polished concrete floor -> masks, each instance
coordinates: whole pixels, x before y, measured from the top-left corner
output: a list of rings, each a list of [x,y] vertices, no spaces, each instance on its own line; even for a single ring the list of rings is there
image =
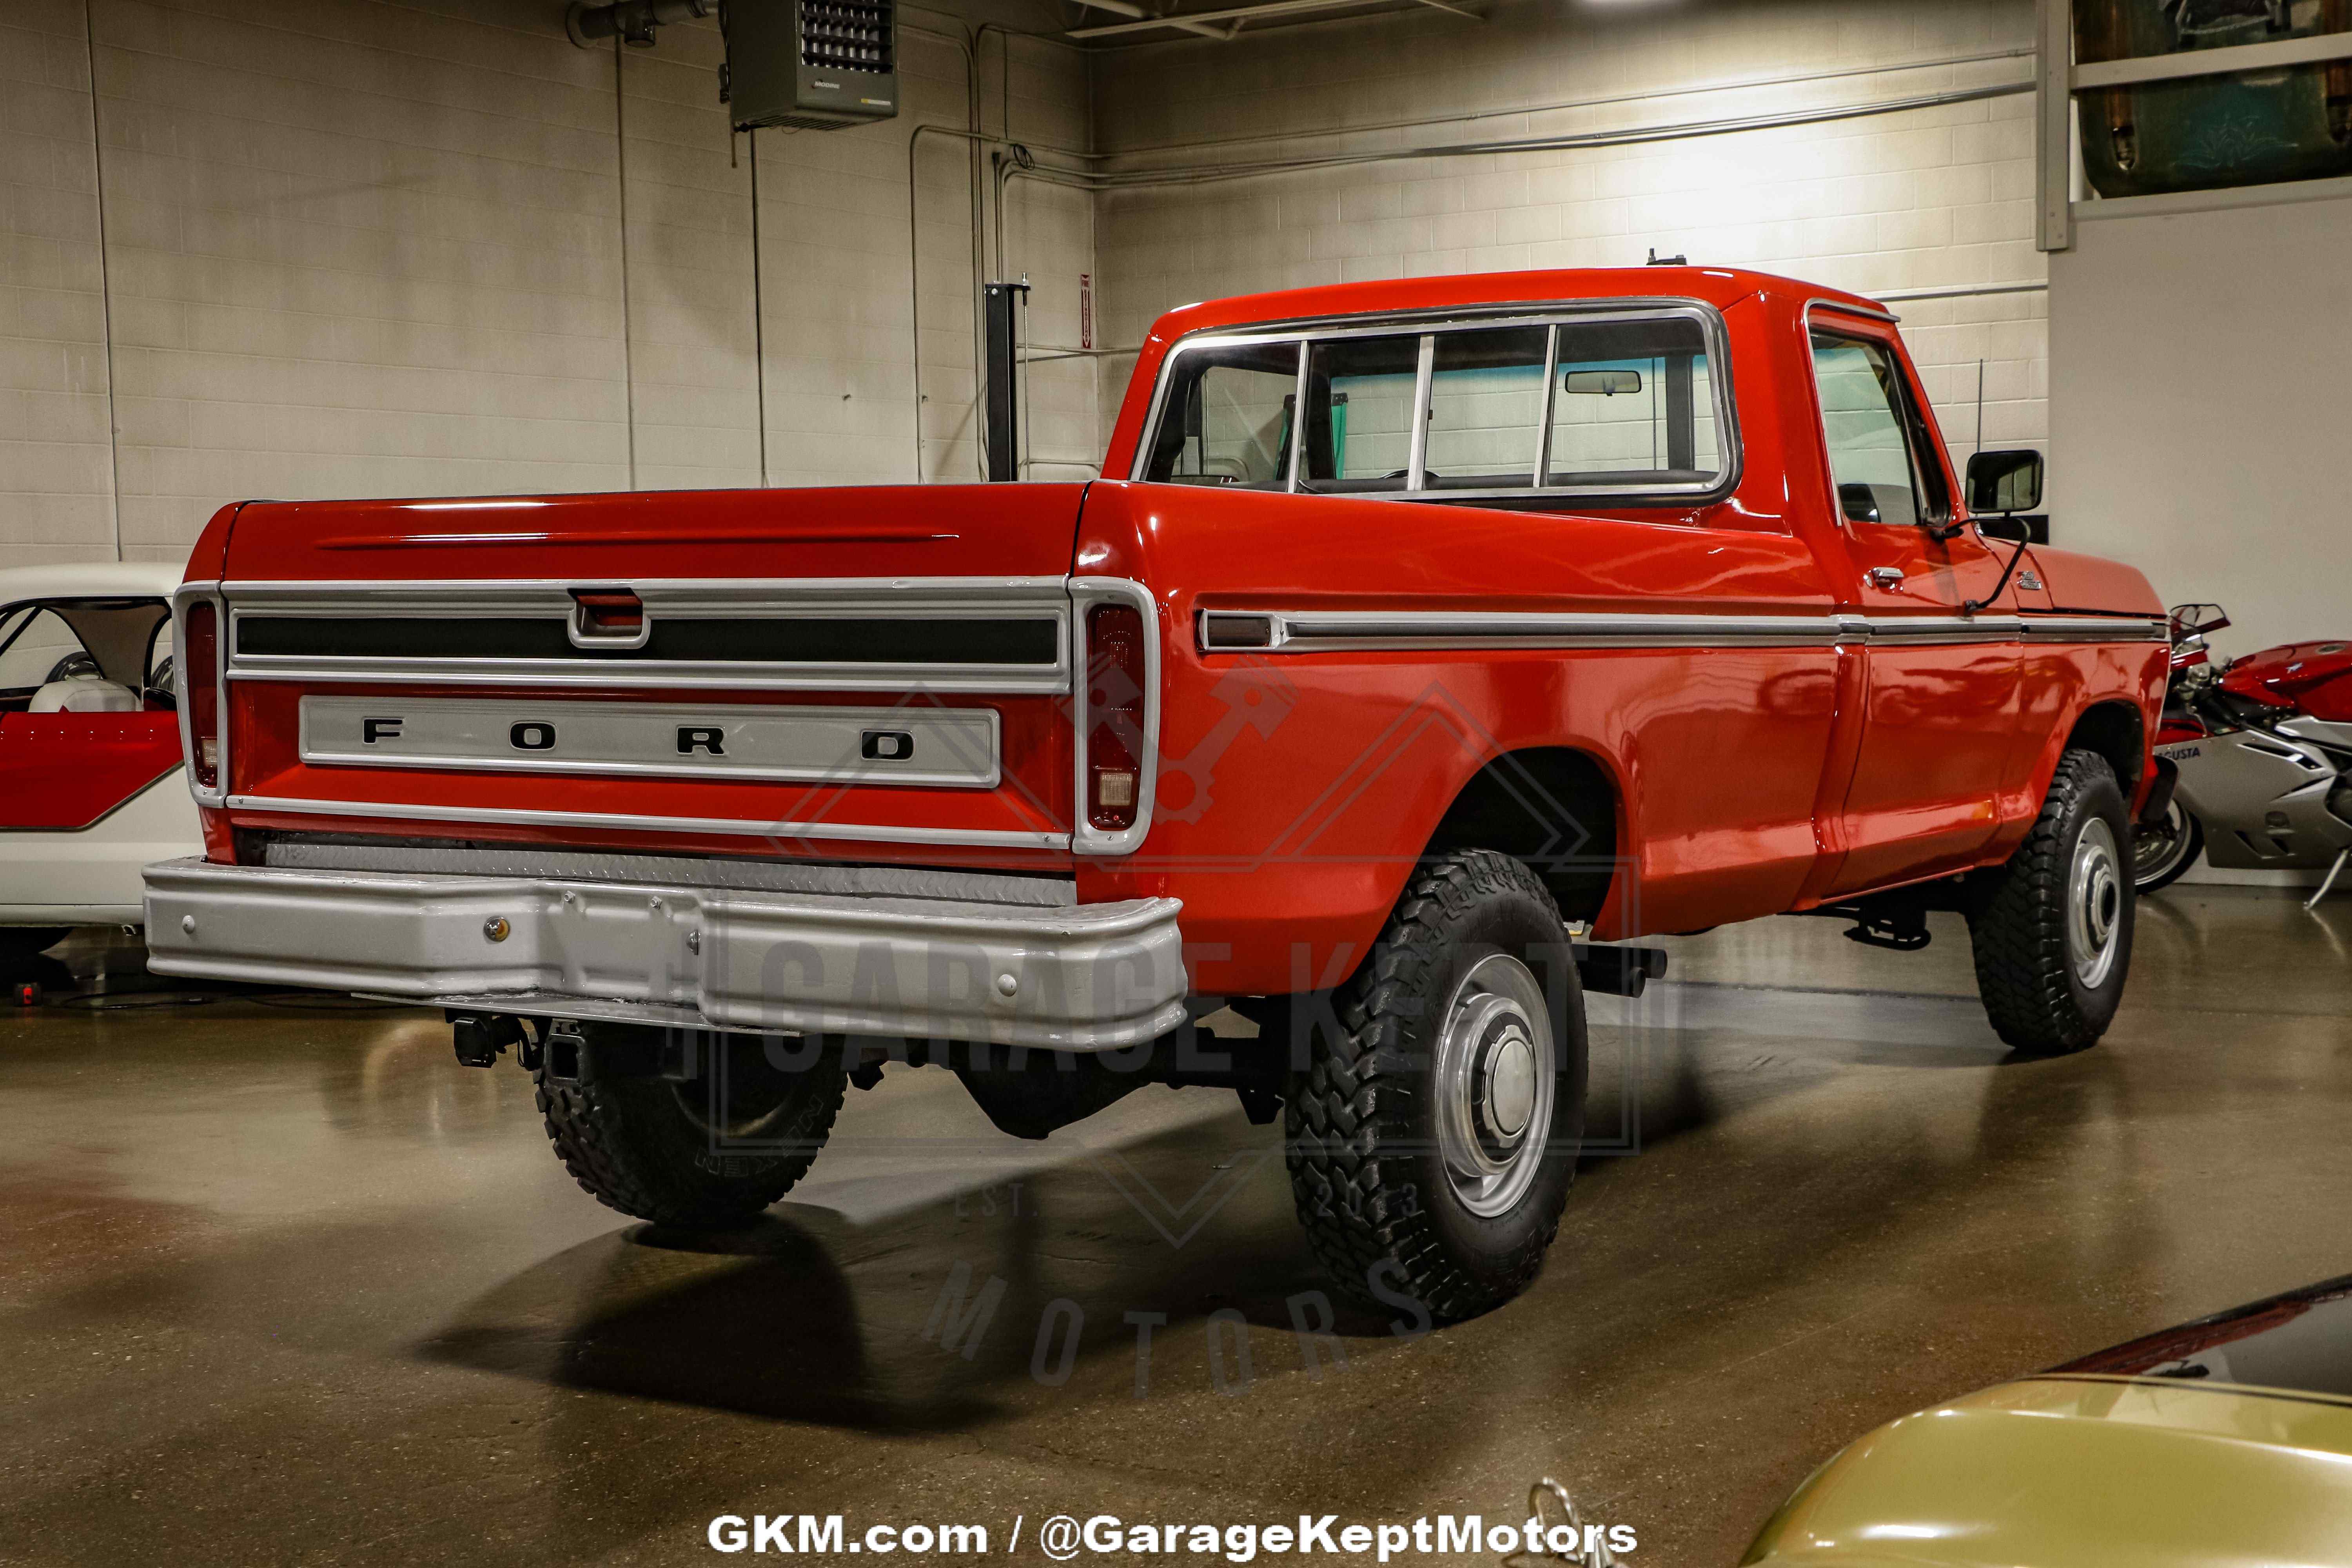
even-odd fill
[[[1638,1003],[1595,999],[1594,1153],[1538,1287],[1486,1319],[1421,1338],[1346,1313],[1308,1372],[1287,1301],[1322,1284],[1295,1230],[1275,1129],[1249,1126],[1228,1095],[1151,1089],[1041,1145],[997,1138],[942,1072],[898,1069],[852,1102],[812,1179],[756,1231],[716,1246],[668,1237],[603,1210],[575,1188],[549,1153],[520,1069],[463,1070],[433,1016],[290,996],[124,993],[0,1014],[0,1563],[668,1563],[700,1559],[714,1514],[838,1512],[865,1522],[986,1524],[1001,1555],[1011,1525],[1063,1513],[1165,1523],[1476,1512],[1516,1520],[1531,1480],[1558,1476],[1592,1518],[1636,1527],[1639,1563],[1728,1564],[1780,1495],[1859,1432],[1927,1403],[2253,1296],[2352,1269],[2352,898],[2307,914],[2285,895],[2180,887],[2145,903],[2128,1003],[2105,1043],[2065,1060],[2011,1060],[1985,1027],[1956,925],[1916,956],[1855,947],[1829,921],[1769,921],[1676,942],[1675,979]],[[943,1352],[930,1318],[957,1264],[1006,1287],[973,1355]],[[86,980],[138,986],[132,951],[79,942],[63,952]],[[1075,1364],[1035,1354],[1041,1316],[1083,1321]],[[1141,1373],[1129,1314],[1162,1315]]]

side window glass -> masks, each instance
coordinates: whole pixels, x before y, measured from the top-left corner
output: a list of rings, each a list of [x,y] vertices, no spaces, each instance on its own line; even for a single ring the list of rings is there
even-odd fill
[[[76,667],[95,675],[98,668],[68,624],[52,610],[40,609],[11,620],[0,634],[6,641],[0,647],[0,691],[20,691],[37,688],[51,679],[53,670],[72,673],[68,661],[77,661]]]
[[[1560,326],[1558,366],[1554,376],[1548,483],[1556,486],[1626,486],[1716,483],[1725,473],[1711,366],[1702,329],[1696,321],[1676,318],[1652,321],[1567,323]]]
[[[1549,331],[1536,327],[1444,332],[1435,336],[1429,426],[1425,446],[1426,488],[1433,489],[1496,489],[1532,486],[1544,415],[1544,373]]]
[[[1335,339],[1310,342],[1308,363],[1309,410],[1300,488],[1324,493],[1381,493],[1406,489],[1421,339],[1412,335]]]
[[[1916,469],[1908,440],[1899,374],[1887,351],[1876,343],[1816,332],[1811,342],[1832,479],[1843,515],[1850,521],[1916,525],[1922,518]]]
[[[1232,345],[1186,353],[1180,357],[1161,416],[1147,479],[1153,481],[1279,490],[1287,485],[1298,345],[1294,342]]]

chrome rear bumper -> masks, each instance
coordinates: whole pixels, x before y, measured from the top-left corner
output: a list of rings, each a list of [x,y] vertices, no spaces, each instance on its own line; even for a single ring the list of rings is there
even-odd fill
[[[150,866],[144,874],[151,969],[164,973],[338,990],[532,1016],[612,1018],[727,1030],[825,1032],[1104,1051],[1153,1038],[1181,1023],[1186,985],[1177,920],[1181,901],[1164,898],[1060,907],[589,879],[542,875],[473,875],[229,866],[184,858]]]

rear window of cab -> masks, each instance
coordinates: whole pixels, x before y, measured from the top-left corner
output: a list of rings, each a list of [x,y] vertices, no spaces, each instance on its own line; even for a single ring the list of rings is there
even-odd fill
[[[1559,499],[1687,504],[1727,493],[1736,480],[1738,455],[1720,317],[1705,306],[1680,305],[1426,324],[1340,325],[1201,335],[1178,343],[1162,367],[1149,437],[1133,477],[1151,482],[1272,491],[1508,502]]]

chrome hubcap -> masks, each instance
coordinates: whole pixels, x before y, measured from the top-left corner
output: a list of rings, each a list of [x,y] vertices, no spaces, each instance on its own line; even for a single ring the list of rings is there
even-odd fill
[[[2119,858],[2113,832],[2105,819],[2092,818],[2076,842],[2068,879],[2066,920],[2069,953],[2077,979],[2085,988],[2095,988],[2105,981],[2115,963],[2126,890],[2119,870]]]
[[[1542,989],[1526,965],[1504,953],[1485,957],[1465,976],[1447,1004],[1437,1044],[1435,1072],[1438,1148],[1455,1195],[1473,1213],[1488,1218],[1506,1213],[1526,1194],[1540,1164],[1553,1114],[1556,1074],[1552,1031]]]

